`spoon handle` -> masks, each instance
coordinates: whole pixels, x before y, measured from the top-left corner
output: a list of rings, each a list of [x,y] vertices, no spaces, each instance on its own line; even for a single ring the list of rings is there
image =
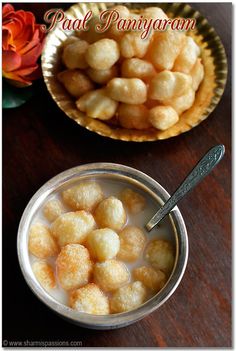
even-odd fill
[[[209,150],[193,169],[173,194],[151,219],[146,225],[146,229],[149,231],[161,221],[176,205],[179,200],[180,200],[191,190],[212,171],[213,168],[217,165],[224,155],[225,149],[224,145],[217,145]]]

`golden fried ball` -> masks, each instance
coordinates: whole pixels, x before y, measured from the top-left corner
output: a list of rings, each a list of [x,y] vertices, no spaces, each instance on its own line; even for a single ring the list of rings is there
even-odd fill
[[[103,120],[108,120],[112,118],[115,114],[118,106],[118,102],[108,96],[106,89],[98,89],[92,91],[85,94],[76,101],[76,107],[81,111],[85,112],[88,117]]]
[[[120,49],[121,55],[125,58],[133,58],[131,57],[143,58],[147,52],[150,43],[151,37],[151,36],[148,37],[144,39],[141,38],[140,30],[136,32],[134,31],[130,32],[125,32],[124,36],[121,38],[120,45]]]
[[[151,267],[146,266],[142,266],[134,269],[133,272],[134,279],[140,281],[148,288],[155,292],[157,292],[164,286],[166,282],[166,278],[165,273],[159,270],[155,270]]]
[[[145,259],[157,270],[161,270],[168,275],[171,271],[173,267],[174,263],[174,251],[173,247],[170,242],[169,242],[165,240],[152,240],[147,247],[145,254]]]
[[[120,56],[120,53],[119,46],[115,40],[111,39],[104,38],[104,39],[99,40],[89,46],[85,54],[85,57],[87,62],[89,66],[95,69],[100,69],[102,70],[111,68],[118,60]]]
[[[122,202],[118,199],[116,197],[110,196],[102,201],[97,207],[95,211],[95,219],[98,225],[103,228],[106,227],[110,228],[116,231],[117,231],[122,229],[126,222],[126,215]]]
[[[115,77],[108,82],[106,89],[108,96],[116,101],[126,103],[124,104],[129,104],[134,105],[143,104],[147,99],[147,86],[141,79],[135,78],[125,78]]]
[[[36,278],[45,290],[49,290],[55,288],[56,286],[56,282],[55,277],[52,266],[46,262],[44,261],[37,261],[33,263],[32,268],[34,274]]]
[[[142,9],[141,13],[145,19],[148,18],[155,19],[153,20],[160,19],[167,19],[168,21],[168,17],[162,9],[158,7],[148,7],[143,9]]]
[[[98,260],[99,261],[105,261],[105,260],[114,258],[118,252],[120,248],[120,240],[118,235],[112,230],[108,228],[103,228],[105,229],[98,229],[93,231],[88,235],[86,243],[92,257]]]
[[[199,86],[202,81],[204,77],[204,67],[202,63],[201,64],[201,59],[197,59],[197,60],[195,64],[190,72],[190,74],[192,78],[192,87],[194,91],[197,91],[199,87]]]
[[[94,14],[92,18],[90,19],[89,24],[89,30],[85,31],[76,31],[75,34],[77,36],[81,39],[86,41],[91,44],[105,37],[107,33],[107,31],[106,31],[103,33],[99,32],[96,30],[97,25],[101,25],[100,17]]]
[[[182,50],[176,59],[174,64],[173,71],[183,72],[188,74],[191,70],[196,62],[197,59],[200,54],[200,49],[199,47],[194,40],[194,39],[189,36],[185,38],[185,43]]]
[[[127,59],[123,61],[121,68],[121,71],[122,77],[131,78],[139,78],[145,81],[146,80],[152,77],[156,74],[156,72],[153,65],[148,61],[143,60],[138,58],[130,58],[132,59]]]
[[[51,229],[52,234],[56,239],[58,243],[61,247],[67,244],[74,243],[83,243],[85,240],[89,232],[95,228],[95,222],[91,214],[87,212],[82,210],[83,211],[70,212],[63,214],[56,219],[52,224]]]
[[[116,76],[118,75],[118,71],[117,66],[113,65],[111,68],[107,69],[101,70],[90,68],[87,69],[87,73],[91,80],[99,84],[105,84],[110,80]]]
[[[129,188],[125,188],[121,193],[120,195],[123,203],[128,209],[130,213],[135,214],[139,213],[139,212],[143,211],[146,205],[146,201],[144,197],[138,193]]]
[[[73,35],[70,36],[69,35],[65,41],[63,41],[62,45],[64,49],[66,46],[71,44],[79,40],[79,38]]]
[[[63,247],[60,253],[57,258],[56,263],[57,275],[61,286],[66,290],[75,289],[85,285],[89,282],[90,277],[92,270],[92,262],[91,262],[88,250],[83,246],[79,244],[70,244]]]
[[[115,23],[113,23],[108,29],[105,33],[108,37],[118,41],[124,36],[125,32],[117,29],[117,24]],[[125,6],[120,5],[113,7],[110,9],[118,12],[121,19],[129,19],[130,15],[129,9]]]
[[[150,128],[151,126],[150,122],[148,120],[148,110],[146,106],[142,104],[133,105],[131,104],[120,103],[117,112],[119,122],[122,127],[130,129],[136,129],[141,130]]]
[[[186,93],[181,96],[180,96],[164,102],[165,105],[169,105],[180,115],[185,111],[190,108],[193,104],[195,99],[195,92],[191,87]]]
[[[53,221],[63,213],[63,208],[61,203],[59,200],[53,199],[55,200],[51,200],[46,203],[43,209],[43,213],[46,218],[51,222]]]
[[[150,60],[157,70],[171,70],[173,67],[176,59],[181,51],[183,46],[185,42],[185,34],[181,31],[167,30],[165,31],[159,31],[155,33],[154,38],[148,50],[148,55],[150,56]]]
[[[101,187],[95,182],[83,182],[66,190],[62,193],[62,196],[65,203],[73,209],[76,210],[80,210],[93,211],[93,210],[103,198],[103,193]]]
[[[54,239],[51,235],[49,229],[44,225],[40,223],[35,223],[30,229],[28,247],[29,245],[29,252],[34,255],[40,258],[45,258],[57,255],[58,251],[58,248],[56,243]]]
[[[111,312],[114,313],[119,313],[129,311],[134,309],[138,307],[146,300],[147,296],[147,291],[144,285],[140,281],[136,281],[136,282],[130,284],[122,287],[117,290],[111,298],[110,300],[110,304]]]
[[[69,306],[80,312],[82,312],[97,315],[105,315],[109,314],[109,302],[108,297],[104,295],[104,294],[99,288],[96,284],[91,283],[70,293]]]
[[[179,119],[179,117],[176,111],[173,107],[169,106],[156,106],[149,110],[149,116],[148,118],[150,123],[156,128],[163,131],[169,129],[169,128],[177,123]]]
[[[174,72],[166,70],[161,72],[154,76],[150,82],[148,94],[149,98],[156,100],[163,101],[169,100],[180,96],[187,92],[190,88],[192,84],[192,79],[190,75],[179,72]]]
[[[120,260],[129,261],[127,262],[132,262],[138,259],[144,247],[146,239],[144,234],[140,228],[133,226],[127,226],[121,231],[119,235],[120,239],[120,249],[117,256]]]
[[[95,282],[100,286],[102,290],[106,291],[110,291],[115,290],[123,285],[129,281],[129,272],[127,268],[124,263],[121,262],[116,260],[107,260],[107,261],[100,263],[96,263],[94,266],[94,271],[93,271]]]
[[[63,61],[65,65],[68,69],[73,69],[78,68],[83,69],[88,67],[88,65],[85,59],[85,55],[86,51],[90,44],[83,40],[77,40],[67,45],[66,46],[63,51],[62,58]]]
[[[78,98],[88,92],[94,89],[94,85],[93,83],[81,70],[77,69],[69,69],[59,73],[57,76],[58,80],[63,84],[65,88],[69,93],[71,95],[76,98]]]

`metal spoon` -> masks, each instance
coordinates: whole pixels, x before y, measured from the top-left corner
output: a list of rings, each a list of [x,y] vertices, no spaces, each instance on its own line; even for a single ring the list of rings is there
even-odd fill
[[[209,150],[205,155],[197,164],[181,184],[174,193],[167,201],[157,212],[146,225],[146,230],[150,231],[173,209],[180,200],[213,170],[213,169],[219,162],[223,157],[225,152],[225,148],[222,144],[214,147]]]

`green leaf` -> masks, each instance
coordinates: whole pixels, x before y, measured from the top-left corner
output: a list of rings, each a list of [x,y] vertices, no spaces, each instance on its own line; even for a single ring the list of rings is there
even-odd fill
[[[31,86],[29,87],[19,88],[12,86],[9,84],[4,80],[3,79],[2,99],[2,104],[3,108],[14,108],[18,107],[22,105],[32,97],[33,93],[33,87]]]

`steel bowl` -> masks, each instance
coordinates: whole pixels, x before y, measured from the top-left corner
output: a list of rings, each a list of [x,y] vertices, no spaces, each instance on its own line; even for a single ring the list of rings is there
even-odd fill
[[[24,277],[27,283],[33,292],[42,302],[59,315],[67,320],[80,326],[95,329],[112,329],[126,326],[135,322],[143,318],[160,307],[174,292],[181,280],[186,267],[188,256],[188,239],[185,224],[182,216],[177,206],[171,211],[168,220],[171,222],[175,244],[176,254],[174,268],[166,284],[161,291],[138,308],[128,312],[103,316],[93,315],[78,312],[64,305],[56,300],[43,289],[35,277],[31,268],[28,249],[28,232],[33,219],[38,210],[47,200],[49,196],[61,190],[67,186],[75,183],[83,179],[107,179],[121,181],[129,184],[147,193],[157,204],[157,208],[165,202],[170,196],[166,190],[157,182],[153,179],[140,171],[133,168],[118,164],[108,163],[92,163],[70,169],[59,174],[50,180],[37,191],[28,204],[23,214],[19,225],[17,243],[17,247],[19,263]]]

